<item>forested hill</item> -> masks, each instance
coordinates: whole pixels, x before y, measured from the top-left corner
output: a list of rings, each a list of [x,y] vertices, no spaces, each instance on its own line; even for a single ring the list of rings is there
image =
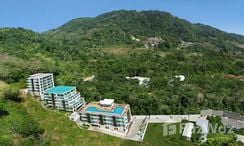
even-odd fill
[[[31,74],[39,72],[53,72],[55,76],[56,85],[72,85],[76,87],[86,99],[87,102],[101,99],[102,98],[113,98],[119,103],[130,103],[133,114],[174,114],[197,113],[202,109],[218,109],[238,112],[243,113],[244,93],[244,37],[240,35],[226,33],[215,28],[200,24],[193,24],[187,21],[175,17],[168,13],[157,11],[114,11],[92,18],[83,18],[73,20],[56,29],[51,30],[42,34],[21,28],[0,28],[0,79],[8,84],[17,83],[22,83],[21,88],[25,88],[26,84],[25,80]],[[141,76],[151,78],[148,87],[139,86],[137,81],[129,81],[124,78],[128,76]],[[187,78],[184,82],[180,82],[174,77],[177,75],[183,75]],[[94,80],[90,82],[86,82],[83,80],[94,75]]]
[[[244,37],[240,35],[231,34],[203,24],[193,24],[188,21],[175,17],[168,13],[159,11],[132,11],[122,10],[120,11],[114,11],[100,15],[94,18],[80,18],[72,20],[58,28],[46,32],[45,34],[56,38],[66,43],[79,45],[85,47],[98,47],[122,45],[133,47],[142,47],[152,38],[158,37],[159,46],[158,44],[157,47],[162,48],[167,48],[178,47],[182,42],[199,43],[204,47],[207,46],[213,49],[221,50],[225,52],[239,53],[243,51],[242,46],[244,43]]]
[[[7,54],[19,57],[23,59],[30,59],[30,57],[35,57],[35,55],[37,55],[41,53],[46,54],[50,53],[50,51],[58,51],[57,47],[58,48],[60,48],[60,46],[58,42],[53,39],[49,38],[48,36],[44,36],[34,31],[21,28],[0,28],[0,54]],[[52,56],[52,53],[48,55]]]

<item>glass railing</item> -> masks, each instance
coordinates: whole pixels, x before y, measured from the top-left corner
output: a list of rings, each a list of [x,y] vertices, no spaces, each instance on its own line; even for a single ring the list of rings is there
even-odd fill
[[[90,116],[91,119],[99,119],[99,117]]]

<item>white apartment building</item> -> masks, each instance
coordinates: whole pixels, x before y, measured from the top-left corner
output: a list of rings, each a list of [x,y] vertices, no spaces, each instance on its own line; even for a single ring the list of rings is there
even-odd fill
[[[129,129],[132,122],[132,117],[130,109],[130,106],[127,104],[116,104],[114,103],[114,99],[105,99],[98,102],[92,102],[81,108],[77,111],[80,115],[80,118],[81,122],[94,126],[107,129],[109,130],[113,130],[125,133],[127,133]]]
[[[44,92],[49,89],[53,87],[54,87],[54,83],[53,74],[51,73],[36,73],[38,74],[30,75],[27,79],[27,83],[28,93],[33,96],[37,96],[41,97],[42,100],[43,98]]]
[[[44,97],[43,101],[44,101],[47,107],[52,107],[59,110],[70,111],[74,111],[79,108],[85,105],[85,101],[83,97],[81,97],[79,92],[77,92],[76,87],[72,86],[58,86],[47,90],[47,91],[44,92]]]

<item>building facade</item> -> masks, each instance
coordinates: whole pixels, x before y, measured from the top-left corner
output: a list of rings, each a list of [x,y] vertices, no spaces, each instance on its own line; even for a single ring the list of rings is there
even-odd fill
[[[83,97],[81,97],[79,92],[77,92],[76,87],[72,86],[56,86],[58,87],[54,87],[44,92],[44,101],[47,107],[52,107],[59,110],[70,111],[74,111],[81,107],[85,105],[85,101]]]
[[[92,102],[88,104],[84,107],[78,110],[80,117],[81,122],[94,126],[110,130],[115,130],[121,132],[127,133],[129,129],[132,122],[132,117],[130,107],[128,104],[115,104],[113,99],[105,99],[98,102]]]
[[[37,96],[41,97],[42,100],[43,98],[44,92],[49,89],[54,87],[54,85],[53,74],[49,73],[37,73],[39,74],[35,74],[28,77],[27,82],[28,93],[33,96]]]

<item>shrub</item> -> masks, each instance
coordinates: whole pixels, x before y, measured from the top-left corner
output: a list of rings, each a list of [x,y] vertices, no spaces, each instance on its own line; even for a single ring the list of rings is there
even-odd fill
[[[7,90],[5,91],[3,96],[5,100],[10,100],[16,102],[21,102],[22,100],[22,98],[20,96],[18,91],[11,90]]]
[[[1,135],[0,138],[0,145],[3,146],[12,146],[12,139],[8,137],[4,136]]]
[[[235,129],[235,133],[240,135],[244,135],[244,128],[240,128],[242,129]]]
[[[9,115],[9,113],[5,108],[4,110],[3,104],[0,103],[0,117],[4,116]]]
[[[9,115],[8,111],[4,109],[0,109],[0,117],[4,116]]]
[[[34,120],[28,115],[22,115],[24,116],[20,117],[14,121],[13,128],[13,129],[15,132],[20,134],[26,137],[31,136],[36,138],[40,137],[38,136],[44,133],[44,129],[43,129],[39,127],[39,123],[38,123]]]
[[[19,145],[22,146],[33,146],[34,144],[34,140],[30,138],[26,138],[28,139],[25,139],[19,142]]]

